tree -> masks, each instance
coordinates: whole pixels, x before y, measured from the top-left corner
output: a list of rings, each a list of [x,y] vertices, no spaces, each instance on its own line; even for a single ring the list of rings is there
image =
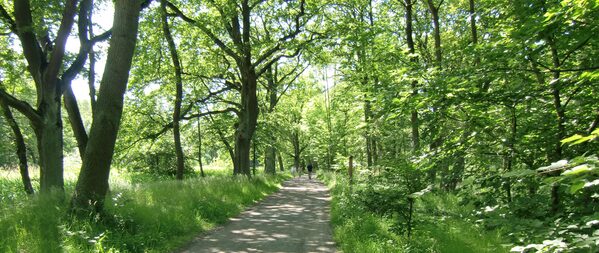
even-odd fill
[[[23,135],[18,124],[13,115],[10,109],[7,104],[0,100],[0,107],[2,108],[4,116],[13,131],[16,149],[16,153],[19,160],[19,169],[24,189],[27,194],[34,194],[34,191],[29,174],[28,168],[27,155],[27,150]]]
[[[115,2],[115,9],[113,29],[113,33],[108,51],[107,62],[101,82],[88,141],[82,166],[72,198],[72,209],[77,210],[89,210],[97,212],[102,211],[104,199],[108,190],[108,182],[111,163],[123,107],[123,101],[136,42],[137,36],[139,17],[142,6],[142,1],[119,0]]]
[[[175,104],[173,112],[173,131],[177,162],[177,179],[181,180],[183,179],[184,165],[184,156],[181,141],[180,126],[181,106],[183,94],[182,73],[182,69],[180,64],[179,55],[168,24],[166,7],[167,1],[165,0],[161,0],[160,4],[161,6],[161,13],[163,33],[168,43],[168,46],[175,72],[175,85],[176,87]]]
[[[70,0],[65,3],[62,13],[62,18],[54,40],[50,40],[48,32],[40,37],[35,32],[35,28],[41,29],[33,23],[32,8],[29,0],[14,1],[14,20],[2,5],[0,12],[4,21],[19,38],[25,58],[28,64],[28,71],[36,87],[37,94],[36,109],[25,101],[18,99],[0,89],[0,97],[6,104],[24,114],[30,121],[36,134],[40,159],[41,175],[40,181],[41,191],[45,193],[55,189],[63,190],[63,153],[61,107],[61,99],[63,87],[59,70],[63,67],[65,52],[65,45],[73,24],[78,4],[77,0]]]
[[[236,127],[235,142],[235,163],[234,174],[243,174],[250,177],[250,155],[251,141],[257,125],[258,111],[257,84],[260,77],[276,62],[280,59],[297,53],[305,43],[294,43],[296,37],[304,32],[303,30],[310,17],[306,15],[305,0],[295,4],[284,2],[277,3],[275,6],[285,9],[293,10],[294,14],[282,12],[282,16],[262,20],[262,27],[257,26],[258,22],[253,22],[261,15],[267,15],[270,8],[267,4],[262,8],[263,2],[251,3],[247,0],[243,0],[240,5],[233,2],[217,3],[213,2],[203,7],[215,11],[214,18],[219,26],[228,35],[224,36],[214,32],[215,28],[207,22],[206,17],[192,18],[183,13],[176,5],[169,3],[168,7],[180,18],[197,28],[212,40],[220,49],[226,57],[230,57],[235,64],[237,73],[239,77],[240,106],[238,116],[239,120]],[[279,18],[285,18],[288,25],[286,30],[275,30],[273,22]],[[277,34],[277,37],[263,42],[256,32]]]

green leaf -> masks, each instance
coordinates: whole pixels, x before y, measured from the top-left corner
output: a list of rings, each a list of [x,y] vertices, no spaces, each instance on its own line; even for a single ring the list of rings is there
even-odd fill
[[[591,135],[581,138],[575,142],[571,144],[574,145],[580,144],[594,139],[597,137],[594,135]]]
[[[578,180],[571,185],[569,190],[570,194],[573,194],[577,192],[583,188],[584,188],[585,182],[584,180]]]
[[[533,170],[523,169],[519,170],[516,170],[508,172],[503,174],[502,177],[506,178],[515,177],[523,177],[536,174],[537,173]]]
[[[584,137],[583,136],[578,134],[576,134],[572,136],[565,139],[561,140],[562,145],[563,144],[575,141],[580,139]]]
[[[585,164],[581,165],[580,165],[566,171],[562,173],[562,175],[567,176],[571,176],[580,175],[578,174],[589,172],[593,170],[592,168]]]

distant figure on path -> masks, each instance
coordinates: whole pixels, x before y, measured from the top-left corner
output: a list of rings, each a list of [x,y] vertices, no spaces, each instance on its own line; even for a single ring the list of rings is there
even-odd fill
[[[311,175],[313,170],[313,166],[312,163],[309,163],[307,166],[307,168],[310,181],[311,179]]]

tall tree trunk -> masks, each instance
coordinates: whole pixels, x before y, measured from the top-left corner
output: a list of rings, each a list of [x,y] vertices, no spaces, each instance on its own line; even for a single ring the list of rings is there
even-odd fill
[[[301,156],[300,143],[299,138],[299,134],[296,132],[292,134],[292,143],[294,155],[294,167],[295,167],[297,171],[301,171],[300,162]]]
[[[553,75],[553,79],[550,84],[551,86],[553,98],[555,113],[556,111],[557,134],[555,142],[555,159],[558,160],[563,157],[562,146],[561,140],[566,137],[566,132],[565,123],[566,119],[565,110],[561,102],[561,89],[560,72],[554,70]],[[552,37],[548,37],[548,42],[550,49],[552,60],[553,66],[555,69],[559,69],[561,65],[559,59],[557,47]]]
[[[37,110],[42,113],[43,123],[37,130],[38,148],[40,159],[40,192],[47,193],[55,189],[62,191],[64,186],[63,171],[63,128],[61,114],[60,92],[55,89],[44,91],[44,96]]]
[[[268,84],[269,109],[268,113],[272,113],[277,103],[277,95],[278,95],[276,79],[277,78],[273,72],[272,67],[266,71],[266,77]],[[270,145],[266,148],[265,161],[265,172],[268,174],[276,174],[276,149],[274,145],[276,141],[276,138],[274,134],[270,135]]]
[[[277,156],[279,164],[280,170],[282,173],[284,170],[284,166],[282,154],[279,151],[279,154]]]
[[[14,134],[16,147],[16,153],[19,160],[19,169],[24,189],[27,194],[34,194],[34,190],[32,186],[30,177],[29,175],[27,157],[27,151],[24,139],[21,130],[10,109],[4,101],[0,99],[0,105],[3,111],[5,117]]]
[[[102,210],[105,197],[109,187],[108,182],[111,163],[123,108],[124,93],[125,93],[137,37],[139,15],[141,8],[141,1],[123,0],[116,0],[113,28],[113,35],[110,41],[105,69],[102,79],[88,142],[80,174],[73,194],[72,205],[73,210],[85,210],[98,212]]]
[[[560,72],[554,70],[553,75],[553,79],[550,83],[552,91],[554,106],[557,118],[557,135],[555,141],[555,149],[554,158],[556,161],[562,159],[563,155],[561,140],[565,138],[567,133],[566,132],[565,123],[566,119],[565,110],[561,102],[561,89]],[[561,66],[559,59],[558,50],[553,38],[550,34],[547,39],[551,54],[553,67],[558,70]],[[555,182],[552,186],[551,194],[552,200],[551,209],[554,214],[558,212],[560,203],[559,196],[559,182]]]
[[[427,0],[428,7],[430,12],[432,16],[433,26],[434,45],[435,53],[435,61],[438,67],[441,67],[442,63],[442,55],[441,40],[440,31],[439,14],[439,10],[440,6],[435,6],[433,0]]]
[[[413,12],[413,0],[403,0],[403,5],[405,9],[405,18],[406,28],[405,26],[406,39],[410,55],[410,61],[414,64],[418,63],[418,59],[415,55],[415,46],[413,38],[413,20],[412,16]],[[415,155],[420,149],[419,126],[419,119],[417,109],[413,108],[411,112],[411,124],[412,146],[412,150]],[[415,80],[411,82],[412,95],[412,99],[415,100],[418,94],[418,90],[417,85],[419,83]]]
[[[182,81],[182,69],[180,63],[179,57],[168,23],[166,8],[166,0],[161,0],[161,9],[162,27],[164,35],[167,41],[171,58],[175,72],[175,87],[176,85],[175,103],[172,118],[173,116],[173,135],[174,139],[177,164],[176,165],[176,177],[179,181],[183,179],[184,169],[184,155],[181,142],[180,131],[180,119],[182,98],[183,94]]]
[[[478,43],[478,39],[476,21],[476,17],[475,4],[474,0],[469,0],[469,13],[470,17],[471,37],[472,44],[475,48],[476,47]],[[474,63],[476,66],[481,63],[480,62],[480,57],[478,53],[475,53],[475,58]]]
[[[248,53],[246,58],[238,66],[241,71],[242,80],[241,99],[241,103],[242,107],[239,116],[239,124],[236,133],[236,157],[238,168],[237,174],[243,174],[247,176],[251,176],[250,165],[250,157],[251,141],[257,125],[258,110],[257,91],[257,78],[255,70],[251,62],[251,54]]]
[[[205,174],[203,169],[202,156],[202,141],[201,122],[201,116],[198,115],[197,122],[198,140],[198,158],[201,176],[201,177],[205,177]]]
[[[434,48],[435,54],[435,64],[438,68],[442,68],[442,57],[441,38],[440,34],[439,11],[440,6],[435,6],[434,1],[432,0],[427,0],[428,9],[431,14],[432,18],[433,26]],[[431,140],[430,149],[435,151],[442,146],[443,139],[440,133],[442,121],[439,116],[442,115],[439,111],[443,109],[433,104],[433,111],[435,120],[431,128],[431,134],[432,138]],[[440,162],[436,162],[436,164],[429,172],[429,176],[432,183],[435,183],[437,175],[437,171],[440,166],[442,170],[446,171],[446,161],[442,161]],[[437,86],[440,84],[432,84]],[[435,91],[438,87],[434,87]]]
[[[92,111],[92,115],[95,108],[96,103],[96,99],[95,78],[96,80],[95,65],[96,61],[95,57],[95,53],[93,47],[91,47],[88,53],[89,63],[88,82],[90,102],[91,107]],[[88,28],[89,38],[94,38],[93,25],[92,19],[93,11],[88,11],[88,20],[91,22],[88,22]]]

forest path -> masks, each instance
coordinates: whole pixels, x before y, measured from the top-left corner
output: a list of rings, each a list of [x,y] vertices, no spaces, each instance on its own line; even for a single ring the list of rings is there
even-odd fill
[[[233,218],[225,225],[196,238],[179,252],[183,253],[194,252],[230,252],[234,253],[257,252],[336,252],[331,230],[329,213],[330,205],[330,198],[327,187],[315,179],[309,180],[306,175],[286,181],[278,192],[267,197],[257,205],[243,212],[237,217]]]

